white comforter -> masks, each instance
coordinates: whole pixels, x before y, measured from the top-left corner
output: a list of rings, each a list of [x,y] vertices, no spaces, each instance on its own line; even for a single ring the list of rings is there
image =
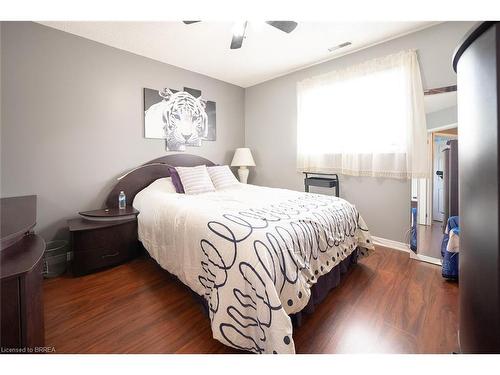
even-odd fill
[[[363,220],[353,205],[342,199],[336,197],[240,184],[225,190],[197,195],[175,194],[152,188],[146,188],[135,197],[134,205],[140,212],[138,219],[139,238],[152,257],[165,269],[174,274],[194,291],[205,298],[209,304],[211,324],[214,338],[229,346],[259,353],[295,353],[290,315],[299,311],[308,303],[311,287],[320,276],[327,273],[359,246],[363,255],[373,248],[370,235]]]

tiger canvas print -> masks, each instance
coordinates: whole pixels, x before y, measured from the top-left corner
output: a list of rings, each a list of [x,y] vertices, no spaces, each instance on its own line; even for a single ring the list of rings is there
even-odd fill
[[[178,91],[166,88],[159,90],[155,90],[144,88],[144,120],[145,138],[166,139],[166,151],[185,151],[187,146],[201,147],[203,140],[215,140],[215,102],[203,100],[201,96],[201,91],[187,88],[182,91]]]

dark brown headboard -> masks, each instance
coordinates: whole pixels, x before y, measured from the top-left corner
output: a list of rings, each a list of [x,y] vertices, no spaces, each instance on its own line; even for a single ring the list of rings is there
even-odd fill
[[[105,202],[105,207],[110,208],[118,207],[118,196],[121,190],[125,192],[127,200],[127,205],[131,205],[136,194],[157,179],[165,177],[169,177],[168,166],[179,167],[190,167],[200,165],[214,166],[216,164],[202,157],[190,154],[171,154],[150,161],[140,166],[133,169],[126,174],[119,178],[117,183],[110,192]]]

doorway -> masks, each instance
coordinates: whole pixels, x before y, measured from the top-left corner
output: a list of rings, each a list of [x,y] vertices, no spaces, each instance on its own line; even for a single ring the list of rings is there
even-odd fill
[[[441,244],[443,236],[443,223],[445,208],[444,166],[445,162],[444,150],[448,148],[447,142],[458,137],[456,86],[452,86],[427,91],[424,97],[428,135],[428,151],[429,169],[428,178],[413,179],[411,186],[411,221],[410,240],[411,258],[436,264],[441,264]]]
[[[432,162],[430,164],[429,179],[419,179],[419,188],[412,195],[413,200],[417,199],[418,203],[425,202],[422,204],[417,204],[420,210],[416,227],[417,250],[411,257],[417,259],[440,265],[441,259],[441,243],[443,236],[443,219],[445,211],[444,182],[444,152],[448,147],[447,142],[458,137],[457,124],[446,125],[448,126],[428,130],[428,140],[430,159]],[[425,194],[427,199],[423,199],[422,194]],[[427,185],[421,180],[427,180]]]

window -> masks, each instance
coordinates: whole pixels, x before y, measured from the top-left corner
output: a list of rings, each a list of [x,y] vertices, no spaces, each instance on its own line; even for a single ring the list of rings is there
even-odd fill
[[[427,173],[426,134],[425,114],[423,103],[423,91],[416,53],[415,51],[406,51],[299,82],[297,89],[298,97],[297,130],[297,162],[299,171],[334,172],[352,175],[375,176],[401,178],[425,177]]]

